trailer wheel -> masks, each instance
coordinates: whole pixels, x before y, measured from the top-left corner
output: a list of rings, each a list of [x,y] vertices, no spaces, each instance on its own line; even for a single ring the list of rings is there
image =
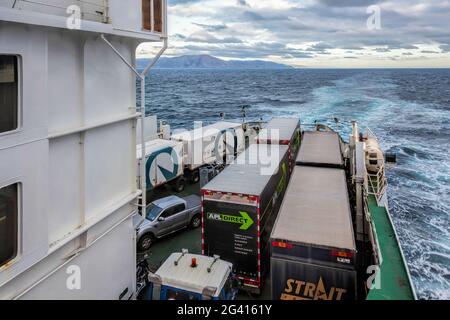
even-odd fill
[[[201,223],[201,216],[198,214],[194,216],[191,220],[190,227],[193,229],[200,227]]]
[[[172,186],[173,190],[178,193],[183,191],[185,187],[185,181],[184,177],[179,177],[174,183]]]
[[[200,179],[199,170],[196,170],[191,173],[190,180],[191,184],[195,184],[199,182]]]
[[[138,247],[139,251],[144,251],[149,250],[152,245],[154,241],[154,237],[152,234],[148,233],[146,234],[144,234],[140,239],[138,243]]]

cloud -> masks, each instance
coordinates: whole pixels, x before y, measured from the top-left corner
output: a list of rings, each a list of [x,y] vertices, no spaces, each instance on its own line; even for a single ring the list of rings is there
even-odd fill
[[[268,59],[291,60],[297,64],[302,62],[297,59],[315,60],[310,58],[329,59],[344,59],[349,56],[385,60],[389,58],[400,59],[408,57],[433,59],[437,58],[436,52],[443,54],[450,54],[450,3],[446,0],[309,0],[302,1],[293,0],[169,0],[169,8],[171,52],[196,54],[197,51],[220,54],[221,57],[240,58],[258,57]],[[370,16],[366,11],[367,7],[374,4],[380,5],[381,11],[381,30],[371,30],[367,29],[367,20]],[[402,50],[409,50],[410,55],[404,55]],[[355,52],[350,55],[347,51]]]
[[[248,4],[246,0],[237,0],[238,5],[243,6],[250,7],[250,5]]]
[[[203,0],[168,0],[168,6],[177,5],[182,5],[192,3],[199,2]]]
[[[309,51],[321,53],[327,53],[328,48],[329,49],[333,49],[335,47],[331,45],[323,42],[321,42],[316,44],[315,44],[307,48],[307,51]]]
[[[440,46],[441,51],[446,52],[450,52],[450,44],[445,44]]]
[[[270,21],[289,20],[289,18],[283,14],[266,12],[260,13],[256,11],[249,10],[245,10],[243,14],[243,19],[246,21],[250,20],[251,21]]]
[[[391,52],[391,49],[387,48],[376,48],[374,49],[373,50],[373,51],[381,53]]]
[[[236,37],[229,37],[219,38],[208,32],[203,31],[199,32],[196,32],[184,38],[185,42],[190,42],[204,43],[213,44],[220,43],[227,44],[241,43],[244,42],[240,39]]]
[[[325,4],[323,5],[334,7],[368,7],[368,6],[380,3],[382,0],[353,0],[318,0],[318,3]]]
[[[210,25],[206,24],[196,23],[194,22],[193,24],[202,28],[208,31],[219,31],[227,29],[227,26],[224,24],[223,23],[219,24],[214,24]]]

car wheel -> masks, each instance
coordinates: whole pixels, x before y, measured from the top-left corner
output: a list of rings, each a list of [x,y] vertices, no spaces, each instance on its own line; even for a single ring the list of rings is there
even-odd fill
[[[154,238],[152,234],[144,234],[139,241],[138,246],[139,250],[141,251],[145,251],[149,249],[152,245],[154,241]]]
[[[190,224],[191,228],[196,228],[200,227],[201,223],[201,216],[199,215],[195,215],[192,219]]]
[[[183,177],[179,177],[175,182],[173,186],[174,191],[178,193],[182,192],[184,190],[185,186],[185,179]]]

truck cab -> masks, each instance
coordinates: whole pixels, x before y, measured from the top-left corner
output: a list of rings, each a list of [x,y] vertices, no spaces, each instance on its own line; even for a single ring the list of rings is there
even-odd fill
[[[232,275],[232,264],[223,260],[218,256],[211,257],[188,253],[187,249],[183,249],[181,253],[172,253],[156,272],[149,274],[149,285],[147,298],[150,300],[234,300],[236,296],[237,292]]]

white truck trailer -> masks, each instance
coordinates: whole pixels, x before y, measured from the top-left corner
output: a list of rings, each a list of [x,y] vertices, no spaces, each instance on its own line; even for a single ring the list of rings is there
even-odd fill
[[[245,150],[245,142],[244,131],[241,123],[237,123],[221,121],[210,125],[183,132],[173,134],[171,139],[183,143],[183,162],[185,169],[185,175],[194,183],[199,181],[199,168],[205,165],[210,164],[215,162],[220,163],[227,162],[238,154]]]
[[[185,186],[183,158],[182,152],[183,144],[177,141],[160,139],[157,139],[146,142],[146,156],[145,163],[146,169],[147,189],[148,191],[166,183],[171,183],[175,191],[179,192],[183,191]],[[140,166],[142,165],[141,156],[141,145],[137,145],[137,170],[140,170]]]

